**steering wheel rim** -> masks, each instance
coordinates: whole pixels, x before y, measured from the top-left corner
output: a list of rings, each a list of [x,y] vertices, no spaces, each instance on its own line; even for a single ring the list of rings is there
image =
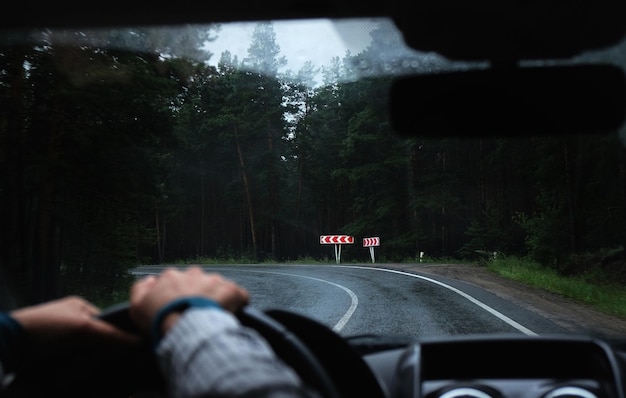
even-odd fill
[[[325,398],[341,398],[338,390],[328,373],[320,362],[307,346],[303,343],[299,337],[282,324],[264,312],[248,305],[238,312],[237,316],[242,324],[255,330],[265,338],[276,353],[283,361],[293,368],[296,373],[309,385],[314,388]]]

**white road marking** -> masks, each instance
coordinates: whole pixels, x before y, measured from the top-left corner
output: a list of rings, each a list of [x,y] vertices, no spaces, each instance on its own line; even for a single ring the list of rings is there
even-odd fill
[[[364,269],[394,273],[420,279],[443,287],[457,294],[483,309],[522,333],[533,336],[537,335],[537,333],[529,329],[484,303],[470,295],[458,289],[444,283],[431,278],[402,271],[371,267],[343,265],[330,265],[330,267]],[[294,274],[269,271],[253,270],[248,270],[254,272],[269,273],[287,276],[291,276],[309,279],[329,284],[344,290],[351,297],[351,305],[340,320],[335,325],[332,329],[337,332],[341,331],[355,312],[358,305],[358,298],[356,294],[346,287],[329,281],[308,276]],[[147,274],[151,272],[132,272],[136,275]]]
[[[255,272],[273,274],[285,276],[289,276],[309,279],[328,284],[339,288],[345,291],[350,297],[351,303],[348,309],[341,318],[331,329],[336,332],[340,332],[345,326],[355,312],[358,305],[358,298],[356,294],[348,288],[342,285],[336,283],[321,279],[302,275],[278,272],[271,271],[251,270]]]
[[[431,278],[402,271],[370,267],[352,266],[344,265],[343,268],[347,267],[361,269],[371,269],[404,275],[424,280],[438,285],[458,294],[469,301],[495,316],[519,331],[527,335],[534,336],[538,334],[501,313],[484,303],[464,292],[458,289],[444,283]],[[337,268],[341,266],[333,266]]]

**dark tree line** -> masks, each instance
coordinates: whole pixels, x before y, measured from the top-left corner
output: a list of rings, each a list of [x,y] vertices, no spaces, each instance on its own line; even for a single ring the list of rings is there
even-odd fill
[[[165,33],[152,29],[113,30],[106,32],[35,32],[38,43],[0,48],[0,205],[0,260],[3,273],[23,275],[32,301],[39,301],[58,295],[60,276],[87,273],[116,276],[130,266],[143,263],[164,263],[198,257],[272,259],[331,258],[332,248],[319,245],[319,234],[353,234],[357,244],[344,247],[343,258],[368,261],[369,253],[359,245],[362,237],[379,236],[382,243],[377,255],[381,262],[416,259],[421,251],[432,257],[475,258],[478,253],[495,251],[529,258],[565,270],[572,255],[595,252],[622,253],[626,235],[626,152],[617,134],[583,136],[505,139],[491,136],[475,140],[449,137],[439,140],[395,136],[387,118],[387,91],[392,78],[374,77],[376,69],[402,74],[424,66],[417,57],[412,64],[398,61],[407,54],[394,52],[395,37],[383,25],[372,33],[372,43],[363,53],[335,59],[320,71],[325,84],[312,86],[318,69],[309,62],[298,72],[279,73],[285,64],[271,23],[258,24],[246,58],[240,60],[226,51],[215,68],[203,62],[211,55],[198,50],[214,31],[183,28]],[[365,60],[379,59],[361,72],[362,79],[352,82],[342,79],[361,66]],[[151,52],[128,51],[123,48],[148,45]]]

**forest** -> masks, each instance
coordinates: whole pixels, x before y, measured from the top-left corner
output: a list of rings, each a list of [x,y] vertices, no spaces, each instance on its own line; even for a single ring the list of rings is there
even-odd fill
[[[202,46],[219,32],[216,27],[177,26],[164,31],[149,27],[95,30],[16,32],[16,45],[0,42],[0,270],[5,275],[20,275],[33,302],[59,295],[61,277],[86,273],[116,275],[137,264],[164,264],[200,258],[247,258],[257,262],[306,260],[335,261],[332,246],[320,245],[319,235],[344,234],[355,236],[355,245],[343,245],[342,261],[369,262],[369,252],[360,244],[363,237],[380,236],[381,246],[376,248],[377,262],[416,261],[421,251],[430,259],[454,258],[474,261],[486,252],[523,257],[566,272],[576,256],[592,253],[622,256],[626,235],[626,153],[619,132],[573,136],[464,138],[461,130],[458,137],[426,138],[417,131],[411,136],[399,136],[391,129],[387,112],[389,87],[395,76],[439,68],[418,59],[405,63],[407,54],[393,49],[398,39],[383,25],[371,32],[372,43],[361,53],[333,59],[332,65],[318,67],[309,62],[298,72],[287,71],[270,21],[257,23],[247,57],[210,53]],[[313,84],[318,71],[324,81]],[[217,66],[206,60],[218,56]]]

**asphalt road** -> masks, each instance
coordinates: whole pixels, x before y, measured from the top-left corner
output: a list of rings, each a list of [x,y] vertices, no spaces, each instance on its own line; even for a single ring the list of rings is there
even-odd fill
[[[206,270],[218,272],[246,287],[251,293],[252,305],[260,309],[279,308],[294,311],[308,316],[325,324],[344,336],[368,333],[380,333],[421,338],[432,336],[493,333],[518,333],[529,334],[566,333],[565,329],[538,314],[471,284],[416,272],[405,271],[367,266],[341,265],[226,265],[222,266],[207,266]],[[135,269],[136,276],[159,272],[163,267],[148,266]]]

